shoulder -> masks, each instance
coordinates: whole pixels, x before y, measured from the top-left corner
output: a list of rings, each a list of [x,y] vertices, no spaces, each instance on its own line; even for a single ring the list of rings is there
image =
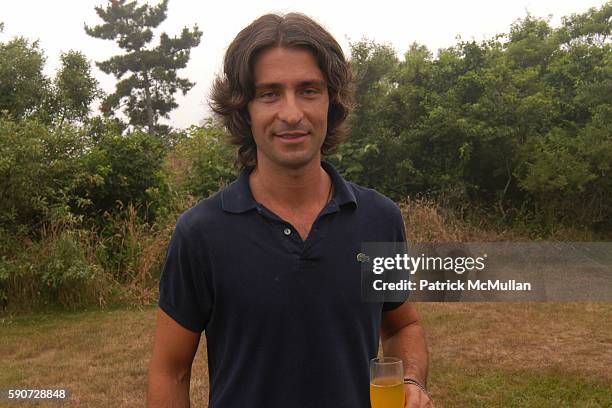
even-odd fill
[[[176,225],[176,229],[180,231],[184,236],[189,237],[211,228],[217,223],[218,223],[224,212],[223,213],[221,202],[221,192],[217,192],[211,196],[198,202],[197,204],[187,210],[179,216]]]
[[[396,221],[402,219],[400,208],[395,202],[386,196],[372,188],[367,188],[356,184],[352,182],[346,182],[355,196],[358,208],[379,217],[389,218]]]
[[[397,204],[392,200],[374,189],[363,187],[348,181],[348,187],[352,192],[355,198],[356,206],[355,214],[358,220],[361,220],[362,230],[368,237],[365,241],[392,242],[405,242],[406,238],[405,227],[401,211]]]

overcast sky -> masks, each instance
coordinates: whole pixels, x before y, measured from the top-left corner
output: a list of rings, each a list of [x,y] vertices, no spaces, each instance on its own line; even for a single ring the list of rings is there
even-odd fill
[[[349,42],[365,38],[391,44],[401,56],[412,42],[424,44],[434,51],[455,44],[458,34],[465,40],[484,40],[498,33],[507,32],[513,22],[529,13],[541,17],[552,15],[551,23],[557,27],[562,16],[583,12],[592,7],[601,7],[606,0],[474,0],[452,1],[429,0],[416,2],[391,0],[353,1],[314,0],[306,1],[235,1],[169,0],[168,17],[159,28],[171,36],[178,35],[182,27],[197,24],[204,34],[200,45],[194,49],[188,67],[180,73],[197,84],[187,95],[178,97],[179,108],[172,112],[170,124],[180,128],[198,123],[208,114],[207,97],[214,75],[219,71],[225,49],[239,30],[257,17],[268,12],[300,11],[314,18],[321,23],[335,36],[346,52]],[[0,19],[5,25],[5,30],[0,35],[0,41],[6,41],[17,34],[39,42],[47,57],[46,73],[52,76],[58,66],[60,52],[72,49],[80,50],[92,61],[100,61],[118,53],[118,49],[113,42],[91,38],[84,33],[83,25],[95,25],[101,22],[94,10],[94,6],[108,3],[102,0],[0,0]],[[95,74],[106,92],[114,91],[115,79],[94,68]]]

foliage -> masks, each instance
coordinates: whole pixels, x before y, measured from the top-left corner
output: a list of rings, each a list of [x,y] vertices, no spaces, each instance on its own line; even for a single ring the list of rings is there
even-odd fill
[[[154,219],[156,211],[168,190],[161,170],[165,149],[163,144],[158,138],[142,132],[135,132],[122,135],[110,132],[102,135],[100,139],[81,159],[83,164],[84,172],[73,194],[78,198],[72,203],[80,208],[83,214],[96,218],[98,223],[104,222],[104,213],[114,214],[120,211],[129,204],[137,206],[143,219]]]
[[[91,103],[102,94],[98,87],[98,81],[92,76],[90,64],[84,55],[78,51],[71,50],[61,55],[61,66],[56,76],[54,83],[55,89],[54,96],[54,110],[61,125],[66,120],[74,122],[78,121],[83,122],[88,118]]]
[[[45,221],[61,218],[68,213],[68,206],[71,192],[74,188],[82,170],[78,159],[86,147],[85,141],[79,137],[78,132],[73,127],[67,126],[48,131],[46,127],[37,120],[29,119],[18,121],[6,116],[0,116],[0,227],[20,229],[30,232],[42,226]]]
[[[379,176],[388,171],[394,160],[394,137],[389,131],[388,120],[390,120],[386,99],[391,88],[390,78],[397,68],[398,61],[393,49],[386,45],[380,45],[372,42],[364,41],[352,45],[352,56],[351,63],[356,82],[355,95],[356,108],[351,117],[351,136],[347,142],[341,146],[338,152],[331,157],[345,177],[360,184],[371,186],[376,185],[387,192],[392,189],[391,183],[386,183],[384,187],[376,182],[385,180]],[[380,160],[385,154],[388,160]]]
[[[548,21],[528,15],[513,24],[509,33],[481,42],[460,40],[455,46],[439,50],[436,58],[423,46],[414,43],[400,61],[388,46],[362,41],[351,45],[351,62],[355,73],[357,107],[352,118],[352,137],[331,159],[354,181],[378,189],[396,199],[415,194],[435,194],[441,202],[452,206],[483,205],[494,210],[491,217],[501,217],[507,223],[517,223],[528,209],[549,226],[559,222],[608,231],[612,229],[612,187],[610,183],[612,95],[612,51],[610,41],[612,1],[599,8],[565,18],[561,27],[553,29]]]
[[[234,150],[226,141],[228,138],[225,129],[209,120],[203,127],[193,126],[187,131],[185,136],[176,146],[173,152],[168,157],[167,170],[176,188],[198,198],[205,198],[236,178],[236,173],[233,166]]]
[[[112,286],[95,257],[95,245],[89,232],[72,228],[59,228],[44,234],[41,240],[23,246],[20,252],[7,256],[0,257],[0,303],[5,307],[18,308],[24,310],[55,306],[71,309],[79,308],[90,304],[103,305],[109,298]]]
[[[190,49],[199,44],[202,33],[196,25],[191,30],[184,28],[179,37],[170,38],[165,32],[160,35],[159,45],[153,48],[145,48],[153,39],[153,29],[159,26],[166,18],[168,0],[163,0],[155,7],[147,5],[139,6],[136,1],[114,0],[108,3],[106,8],[95,7],[98,16],[105,22],[94,27],[84,27],[87,34],[94,37],[107,40],[115,40],[121,49],[126,50],[125,54],[115,56],[105,61],[98,62],[97,66],[105,73],[114,75],[119,81],[113,94],[107,96],[102,105],[103,112],[107,114],[124,106],[124,113],[128,116],[130,124],[137,128],[147,127],[150,133],[161,129],[158,123],[160,118],[169,118],[168,113],[177,107],[174,96],[179,89],[184,94],[193,87],[194,83],[177,75],[177,70],[185,68],[190,56]]]
[[[21,229],[27,232],[34,232],[46,224],[68,219],[78,216],[86,216],[95,223],[102,223],[104,213],[114,213],[130,203],[140,207],[142,219],[153,219],[157,210],[165,199],[168,190],[162,170],[162,165],[165,149],[160,140],[145,133],[137,132],[123,136],[112,131],[112,126],[95,142],[88,137],[88,128],[79,129],[71,125],[49,129],[38,121],[33,119],[17,121],[3,115],[0,119],[0,227]]]
[[[72,122],[83,122],[87,120],[92,102],[101,95],[97,81],[93,78],[90,65],[84,55],[80,52],[72,50],[61,55],[61,66],[54,79],[46,77],[43,72],[45,57],[37,41],[32,43],[21,37],[17,37],[6,43],[0,43],[0,111],[18,120],[22,119],[35,118],[46,125],[63,125],[65,120]]]
[[[461,41],[434,54],[423,45],[414,44],[399,58],[390,46],[365,40],[351,45],[351,61],[356,81],[356,108],[350,117],[352,136],[330,159],[349,180],[377,189],[402,203],[408,222],[425,225],[415,232],[432,239],[441,234],[450,239],[506,239],[514,234],[540,239],[609,239],[612,229],[612,53],[610,40],[612,1],[600,7],[562,19],[562,26],[555,28],[546,20],[528,15],[513,24],[508,32],[484,41]],[[96,37],[117,40],[126,53],[97,64],[120,79],[116,92],[104,99],[105,116],[91,116],[91,105],[101,94],[86,57],[78,51],[64,52],[57,75],[48,78],[43,72],[45,57],[37,42],[16,38],[0,44],[0,307],[16,305],[75,307],[123,299],[146,303],[155,298],[155,284],[176,217],[200,198],[209,196],[236,177],[233,148],[226,144],[226,131],[212,120],[184,131],[173,131],[157,122],[175,107],[174,93],[191,89],[192,83],[175,75],[188,62],[190,49],[199,43],[201,33],[195,28],[173,39],[162,33],[158,47],[146,48],[153,38],[153,31],[166,17],[167,0],[153,7],[123,0],[115,0],[96,10],[105,23],[86,30]],[[124,106],[127,110],[130,127],[109,113]],[[480,233],[484,225],[511,233]]]
[[[28,117],[42,110],[49,91],[49,81],[43,74],[45,59],[37,41],[30,43],[26,38],[18,37],[6,43],[0,43],[0,113],[5,110],[15,118],[19,119]]]

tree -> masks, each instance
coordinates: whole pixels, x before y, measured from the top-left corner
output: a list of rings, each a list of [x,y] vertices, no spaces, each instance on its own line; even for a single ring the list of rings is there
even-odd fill
[[[561,40],[566,44],[572,44],[581,43],[603,47],[610,39],[612,32],[612,1],[607,1],[600,9],[592,8],[582,14],[574,14],[568,17],[562,18],[563,26],[560,31]]]
[[[388,165],[393,163],[393,159],[386,161],[380,160],[383,155],[393,148],[389,143],[387,119],[388,115],[387,96],[392,86],[389,80],[390,75],[397,67],[398,62],[394,49],[388,45],[378,44],[367,40],[351,43],[351,65],[355,80],[355,109],[349,119],[351,127],[351,136],[330,159],[339,169],[346,176],[359,184],[371,187],[377,185],[381,190],[385,179],[382,175],[386,172],[390,174]]]
[[[183,28],[180,37],[171,38],[165,32],[160,35],[159,45],[153,48],[146,48],[153,38],[152,29],[158,27],[166,18],[168,0],[163,0],[156,6],[138,6],[137,1],[109,0],[109,4],[104,8],[100,6],[95,8],[98,15],[105,23],[92,27],[85,26],[86,34],[100,39],[115,40],[125,53],[96,64],[105,73],[114,75],[119,81],[116,85],[116,90],[104,100],[101,109],[107,114],[124,106],[124,113],[128,116],[130,124],[137,128],[146,127],[151,134],[159,129],[158,121],[161,117],[168,118],[168,113],[178,106],[173,95],[179,90],[186,94],[195,84],[177,75],[177,70],[184,68],[189,60],[191,49],[199,44],[202,33],[195,24],[192,29]]]
[[[15,118],[20,119],[31,115],[41,110],[44,105],[49,93],[49,83],[43,72],[45,57],[37,42],[30,43],[26,38],[17,37],[6,43],[0,43],[0,111],[5,110]]]
[[[56,114],[60,124],[66,120],[83,122],[87,117],[90,111],[89,106],[100,94],[98,86],[98,81],[92,76],[90,64],[82,53],[78,51],[72,50],[61,54],[61,59],[62,65],[56,76],[54,83],[55,88],[54,93],[53,109]]]
[[[89,106],[100,94],[97,80],[92,76],[90,64],[81,52],[72,50],[61,54],[61,66],[54,79],[46,77],[43,72],[45,61],[44,53],[39,47],[38,41],[31,42],[22,37],[16,37],[5,43],[0,43],[0,111],[6,111],[14,118],[18,120],[34,117],[46,125],[61,124],[66,120],[83,122],[89,114]]]

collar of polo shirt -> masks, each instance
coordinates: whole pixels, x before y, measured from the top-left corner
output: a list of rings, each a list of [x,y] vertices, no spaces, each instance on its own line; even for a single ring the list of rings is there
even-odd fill
[[[232,213],[242,213],[252,209],[256,209],[258,204],[253,197],[249,184],[249,175],[254,168],[250,168],[242,171],[237,180],[231,183],[222,193],[221,197],[223,210]],[[332,200],[338,206],[352,203],[357,207],[357,201],[353,192],[348,183],[342,178],[333,165],[323,160],[321,164],[323,168],[330,176],[332,180],[334,190]]]

